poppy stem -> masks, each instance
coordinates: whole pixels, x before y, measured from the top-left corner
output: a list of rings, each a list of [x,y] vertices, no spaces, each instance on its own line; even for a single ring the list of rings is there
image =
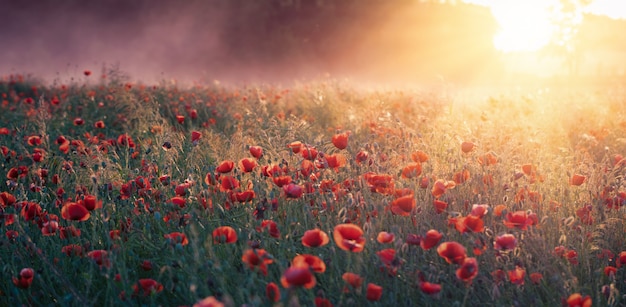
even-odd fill
[[[471,289],[471,281],[470,283],[466,288],[466,289],[463,301],[461,306],[464,307],[466,306],[467,300],[469,296],[469,293]]]

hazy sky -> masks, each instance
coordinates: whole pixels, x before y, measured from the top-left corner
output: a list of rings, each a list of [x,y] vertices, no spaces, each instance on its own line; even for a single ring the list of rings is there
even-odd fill
[[[109,0],[95,1],[73,0],[0,0],[1,24],[0,75],[15,73],[32,74],[50,81],[55,79],[82,78],[82,70],[89,69],[99,76],[103,67],[117,66],[136,80],[151,82],[172,78],[188,81],[200,80],[207,82],[214,80],[260,81],[291,80],[325,75],[369,78],[374,81],[388,79],[411,79],[431,81],[443,78],[465,80],[481,75],[497,73],[501,68],[495,59],[492,41],[498,26],[487,7],[468,5],[445,6],[410,0],[385,1],[367,0],[324,1],[284,0],[251,1],[241,0]]]

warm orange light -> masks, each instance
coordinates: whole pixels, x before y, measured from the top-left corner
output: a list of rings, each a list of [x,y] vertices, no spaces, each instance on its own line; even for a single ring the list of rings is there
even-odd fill
[[[575,35],[577,26],[582,22],[584,13],[603,15],[613,18],[626,18],[626,10],[622,0],[592,0],[587,5],[575,4],[565,7],[561,0],[463,0],[466,2],[489,7],[499,26],[499,30],[493,39],[494,47],[498,50],[504,52],[530,52],[537,51],[550,44],[567,47],[571,44],[570,39]]]

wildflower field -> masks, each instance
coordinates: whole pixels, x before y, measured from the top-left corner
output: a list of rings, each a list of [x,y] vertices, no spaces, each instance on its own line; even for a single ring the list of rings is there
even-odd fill
[[[167,83],[146,85],[85,73],[68,84],[45,85],[14,74],[0,80],[0,171],[6,180],[0,189],[0,256],[1,262],[0,305],[67,306],[159,305],[166,306],[509,306],[626,306],[626,245],[625,240],[626,94],[617,87],[598,90],[516,92],[466,101],[442,91],[360,90],[338,81],[321,80],[284,86],[274,85],[227,86],[218,83],[185,87]]]

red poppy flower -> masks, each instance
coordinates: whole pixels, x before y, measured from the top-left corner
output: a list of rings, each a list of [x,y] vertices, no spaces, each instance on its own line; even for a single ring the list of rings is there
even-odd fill
[[[263,249],[256,248],[258,249],[248,249],[243,253],[242,260],[252,270],[258,268],[263,275],[267,275],[267,265],[273,263],[273,257]]]
[[[378,301],[382,297],[382,293],[383,289],[382,287],[372,283],[368,283],[366,291],[366,296],[367,300],[372,301]]]
[[[470,175],[469,170],[465,169],[462,171],[458,172],[453,175],[453,181],[457,184],[462,184],[469,180],[470,179]]]
[[[503,222],[506,227],[511,228],[517,228],[522,230],[526,230],[529,225],[532,225],[533,222],[529,217],[526,211],[518,211],[514,212],[511,212],[507,213],[506,218],[507,219]]]
[[[589,225],[593,224],[592,209],[593,207],[590,205],[586,205],[576,210],[576,214],[579,218],[582,224]]]
[[[234,200],[241,203],[249,202],[253,200],[254,199],[256,195],[254,191],[252,190],[245,190],[247,191],[238,192],[234,193]]]
[[[541,281],[543,277],[544,276],[540,273],[534,272],[536,273],[531,273],[530,276],[531,282],[534,284],[539,284]]]
[[[345,166],[347,162],[347,160],[345,156],[341,154],[337,153],[338,154],[329,155],[325,155],[324,158],[325,165],[319,167],[323,169],[326,165],[330,168],[335,169],[333,170],[338,170],[338,168]]]
[[[213,296],[209,296],[195,303],[192,307],[224,307],[225,305]]]
[[[16,201],[16,200],[15,196],[14,196],[8,192],[5,191],[0,193],[0,207],[5,208],[3,207],[12,206]]]
[[[394,234],[389,232],[381,231],[377,236],[377,241],[382,244],[389,243],[393,242],[395,238]]]
[[[12,282],[13,280],[14,285],[20,288],[25,289],[30,287],[34,278],[35,272],[32,268],[23,268],[20,272],[19,277],[12,277]]]
[[[61,252],[69,257],[74,256],[82,257],[84,252],[84,250],[82,246],[75,244],[71,244],[64,246],[61,248]]]
[[[153,267],[153,265],[151,261],[149,260],[143,260],[140,266],[144,271],[151,271]]]
[[[316,247],[323,246],[329,243],[329,238],[327,234],[323,231],[319,229],[315,229],[309,230],[305,231],[305,232],[302,238],[302,244],[307,247]]]
[[[216,170],[219,173],[228,173],[232,171],[234,167],[234,162],[229,160],[225,160],[219,164]]]
[[[179,124],[183,124],[185,119],[185,116],[181,115],[176,115],[175,117],[176,119]]]
[[[222,191],[226,191],[233,190],[239,188],[240,184],[238,180],[235,178],[231,176],[220,176],[220,190]]]
[[[122,134],[118,136],[117,140],[117,144],[121,146],[132,148],[135,148],[136,145],[135,144],[131,137],[126,134]]]
[[[198,131],[194,131],[196,130],[192,131],[191,138],[192,143],[196,144],[200,139],[202,136],[202,134]]]
[[[187,245],[189,243],[187,238],[185,234],[181,232],[171,232],[173,233],[163,235],[165,239],[166,238],[171,245],[181,244],[183,246]]]
[[[489,205],[485,204],[474,204],[473,206],[472,204],[472,209],[470,213],[470,215],[476,216],[480,218],[481,218],[487,214],[489,210]]]
[[[413,194],[397,198],[391,202],[391,210],[393,214],[404,216],[409,216],[412,211],[416,205],[416,200]]]
[[[460,268],[456,270],[456,274],[457,278],[465,282],[469,282],[475,278],[477,276],[478,272],[478,267],[476,259],[472,257],[473,258],[465,258],[461,264]]]
[[[280,292],[279,288],[276,283],[272,282],[271,282],[267,284],[266,289],[266,296],[270,302],[276,302],[280,301]]]
[[[169,185],[171,181],[171,177],[170,176],[166,174],[167,175],[162,175],[159,177],[159,181],[165,186],[167,186]]]
[[[626,265],[626,251],[622,251],[618,254],[618,258],[616,260],[617,267],[619,268],[623,265]]]
[[[343,133],[335,134],[332,138],[332,142],[335,147],[341,150],[345,149],[347,147],[349,135],[350,135],[350,132],[345,132]]]
[[[18,179],[18,177],[22,177],[22,178],[26,176],[28,171],[26,167],[12,167],[7,173],[6,178],[14,181]]]
[[[440,179],[440,180],[435,181],[431,190],[431,194],[436,198],[438,198],[445,193],[447,189],[447,185],[446,181]]]
[[[369,153],[367,151],[361,150],[356,154],[355,159],[359,164],[367,161],[369,157]]]
[[[306,289],[310,289],[314,287],[316,283],[316,279],[307,265],[300,264],[299,266],[293,265],[286,270],[283,274],[281,278],[281,284],[286,288],[299,287],[303,287]]]
[[[515,236],[512,234],[504,234],[497,237],[496,238],[494,244],[494,249],[499,250],[511,250],[515,248],[517,242]]]
[[[84,70],[83,74],[86,76],[89,76],[93,73],[89,70]]]
[[[143,296],[147,296],[155,294],[162,291],[164,286],[153,279],[147,278],[145,279],[139,279],[137,283],[138,284],[133,285],[133,291],[134,295],[138,295],[141,290]]]
[[[34,162],[40,162],[44,159],[45,155],[45,153],[42,149],[38,148],[34,148],[36,149],[33,149],[32,158]]]
[[[90,214],[88,210],[82,204],[74,202],[69,202],[64,204],[61,210],[61,215],[65,220],[85,221],[90,218]]]
[[[282,187],[290,183],[291,183],[292,179],[291,176],[286,175],[284,176],[274,176],[273,175],[272,180],[276,186],[281,187]]]
[[[354,273],[348,272],[347,272],[342,275],[342,279],[351,286],[352,289],[356,289],[360,288],[364,279],[359,275]]]
[[[229,243],[228,244],[237,242],[238,237],[236,232],[232,227],[228,226],[220,226],[213,230],[212,235],[214,244],[227,243]]]
[[[537,169],[534,165],[527,163],[528,164],[523,164],[521,167],[522,173],[527,176],[534,176],[536,173]]]
[[[263,155],[263,148],[259,146],[250,146],[249,151],[252,156],[257,159],[260,159]]]
[[[98,266],[103,267],[110,267],[111,263],[108,254],[108,252],[104,250],[93,250],[89,252],[88,251],[87,256],[95,262]]]
[[[573,265],[578,265],[579,263],[578,259],[578,255],[576,251],[574,250],[567,250],[564,255],[565,258]]]
[[[494,165],[498,163],[498,157],[495,153],[490,151],[484,155],[478,157],[478,164],[487,166],[492,165]]]
[[[184,208],[186,205],[186,199],[183,197],[179,196],[175,196],[171,198],[170,198],[169,202],[179,207],[180,208]]]
[[[182,197],[186,196],[187,192],[187,190],[191,187],[191,183],[186,182],[184,183],[178,184],[175,188],[175,194]]]
[[[463,225],[466,230],[469,230],[473,232],[483,232],[484,230],[484,224],[483,220],[479,217],[473,216],[474,215],[469,215],[463,218]]]
[[[418,177],[422,172],[422,167],[420,163],[411,163],[409,164],[403,168],[401,174],[403,178],[409,178],[407,179]]]
[[[94,127],[100,129],[101,129],[105,128],[105,124],[101,119],[100,121],[96,121],[94,124]]]
[[[503,204],[500,204],[495,206],[493,211],[493,215],[498,217],[502,216],[502,214],[506,212],[507,208],[507,206]]]
[[[301,266],[306,265],[314,272],[319,273],[323,273],[326,269],[326,265],[322,259],[316,256],[308,254],[302,254],[294,257],[292,261],[292,266]]]
[[[417,150],[411,154],[411,159],[415,162],[422,163],[426,162],[429,158],[429,156],[424,152],[420,150]]]
[[[333,233],[334,240],[337,246],[342,249],[348,251],[355,252],[359,252],[363,251],[365,242],[366,241],[363,235],[363,230],[358,226],[354,224],[340,224],[335,226]]]
[[[19,233],[17,231],[13,230],[7,230],[5,234],[8,240],[13,241],[19,236]]]
[[[452,241],[448,242],[445,242],[439,245],[437,249],[438,254],[443,258],[449,263],[461,264],[466,257],[466,250],[464,246],[457,242]]]
[[[36,135],[32,135],[27,138],[27,144],[31,146],[34,146],[41,145],[42,142],[41,137],[42,136]]]
[[[333,305],[330,301],[329,299],[317,296],[316,296],[314,300],[315,307],[333,307]]]
[[[587,295],[583,297],[580,293],[575,293],[570,295],[566,301],[569,307],[591,307],[592,305],[592,301],[591,296]]]
[[[73,123],[75,126],[79,126],[84,124],[84,120],[83,119],[79,117],[80,118],[75,118],[73,122]]]
[[[58,230],[59,230],[59,226],[58,221],[54,220],[51,220],[44,222],[41,228],[42,235],[45,236],[50,236],[55,235]]]
[[[586,180],[586,176],[579,174],[573,174],[570,180],[570,185],[578,186],[582,185],[585,181]]]
[[[615,276],[616,272],[617,272],[617,268],[613,266],[606,266],[604,269],[604,274],[607,276]]]
[[[435,208],[435,212],[439,214],[445,212],[448,206],[448,203],[438,199],[434,199],[436,200],[433,200],[433,205]]]
[[[526,270],[518,266],[513,270],[509,271],[508,272],[509,281],[514,284],[519,285],[523,285],[524,283],[524,279],[526,272]]]
[[[422,249],[427,250],[433,247],[439,242],[442,237],[442,234],[436,230],[434,229],[430,229],[432,230],[427,231],[426,236],[420,240],[420,245]]]
[[[397,258],[396,257],[396,250],[392,248],[387,248],[389,249],[384,249],[380,251],[376,252],[377,255],[387,270],[387,273],[391,275],[395,275],[396,274],[398,269],[402,262],[402,260]]]
[[[261,224],[261,229],[268,229],[268,231],[271,237],[276,238],[280,238],[280,232],[277,226],[276,222],[275,222],[271,220],[263,220]]]
[[[87,210],[91,211],[102,208],[102,200],[97,200],[95,195],[84,195],[83,199],[79,201]]]
[[[252,172],[257,165],[256,160],[252,158],[244,158],[239,161],[239,167],[242,172],[247,173]]]
[[[304,191],[303,187],[299,185],[293,183],[289,183],[289,184],[283,186],[283,190],[287,198],[300,198],[302,195]]]
[[[363,177],[366,181],[372,192],[384,194],[391,194],[395,190],[394,187],[393,176],[386,174],[378,174],[370,172],[363,175]]]
[[[467,153],[471,152],[475,147],[476,146],[473,142],[465,141],[463,143],[462,141],[461,148],[462,152]]]
[[[78,229],[72,225],[69,226],[63,227],[62,226],[59,230],[60,238],[62,239],[66,239],[72,237],[78,237],[81,235],[81,231],[82,230]]]
[[[194,120],[198,118],[198,113],[197,109],[193,109],[189,110],[188,108],[188,113],[191,119]]]
[[[438,284],[427,282],[423,281],[425,282],[419,282],[419,284],[420,290],[426,294],[430,295],[434,295],[440,292],[442,288],[440,284]]]
[[[291,149],[294,154],[298,154],[301,150],[304,144],[302,142],[298,141],[294,141],[287,145],[287,147]]]
[[[305,145],[307,146],[303,146],[301,150],[301,154],[304,159],[313,160],[314,160],[317,158],[318,152],[316,148],[309,145]]]

